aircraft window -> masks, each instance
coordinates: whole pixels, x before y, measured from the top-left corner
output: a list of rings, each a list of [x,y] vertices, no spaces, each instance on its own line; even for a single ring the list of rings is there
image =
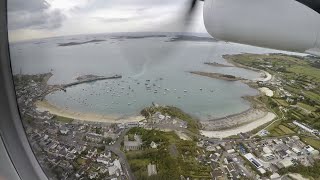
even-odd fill
[[[162,0],[77,0],[34,0],[30,1],[8,0],[8,27],[12,72],[20,114],[29,143],[43,170],[50,179],[235,179],[276,178],[298,172],[302,176],[318,178],[320,174],[315,170],[320,167],[318,160],[320,147],[319,135],[320,99],[320,49],[320,16],[317,12],[297,1],[285,0],[279,4],[273,0],[258,4],[248,0],[203,1],[181,0],[174,1]],[[269,13],[273,7],[275,13]]]

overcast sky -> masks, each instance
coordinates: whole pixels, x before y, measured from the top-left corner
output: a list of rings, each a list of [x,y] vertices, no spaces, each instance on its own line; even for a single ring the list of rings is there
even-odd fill
[[[47,37],[81,34],[87,34],[111,32],[128,32],[151,31],[179,32],[180,31],[206,32],[203,22],[202,9],[203,3],[198,3],[194,16],[188,20],[190,25],[188,29],[184,28],[183,23],[183,19],[187,4],[190,0],[99,0],[8,0],[8,15],[9,35],[10,41],[15,41]]]

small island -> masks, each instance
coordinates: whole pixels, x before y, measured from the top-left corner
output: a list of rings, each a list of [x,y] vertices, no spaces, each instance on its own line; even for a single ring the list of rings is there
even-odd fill
[[[218,73],[207,72],[195,71],[190,71],[190,73],[199,75],[208,77],[218,79],[229,81],[232,81],[245,80],[244,78],[238,77],[231,75],[224,74]]]
[[[216,67],[235,67],[231,65],[222,64],[215,62],[204,62],[204,64]]]

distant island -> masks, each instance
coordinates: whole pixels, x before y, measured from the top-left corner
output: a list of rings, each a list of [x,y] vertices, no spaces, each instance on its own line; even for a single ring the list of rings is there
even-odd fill
[[[93,40],[81,42],[73,42],[63,43],[59,43],[58,46],[71,46],[84,44],[93,43],[102,42],[107,40],[103,40],[95,39],[97,40]]]
[[[151,38],[155,38],[164,37],[168,37],[165,35],[126,35],[122,36],[114,36],[110,38],[113,39],[136,39]]]
[[[169,42],[184,41],[194,41],[209,42],[216,42],[216,40],[210,37],[203,37],[188,35],[176,35],[176,36],[171,38],[169,41]]]

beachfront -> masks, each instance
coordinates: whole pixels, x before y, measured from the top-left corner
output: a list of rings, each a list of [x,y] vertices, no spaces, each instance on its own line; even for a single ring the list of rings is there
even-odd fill
[[[142,121],[140,120],[146,119],[142,116],[135,116],[123,117],[109,116],[91,113],[88,113],[76,112],[55,106],[44,100],[45,101],[36,101],[35,105],[38,111],[43,112],[43,111],[47,111],[54,115],[65,117],[81,121],[98,122],[118,123],[137,122]]]
[[[240,133],[245,133],[253,130],[260,126],[261,126],[269,122],[270,122],[276,118],[276,116],[274,113],[268,112],[266,115],[247,124],[234,128],[227,130],[215,131],[211,131],[201,130],[200,133],[205,136],[207,137],[214,138],[225,138],[231,136],[236,135]]]

